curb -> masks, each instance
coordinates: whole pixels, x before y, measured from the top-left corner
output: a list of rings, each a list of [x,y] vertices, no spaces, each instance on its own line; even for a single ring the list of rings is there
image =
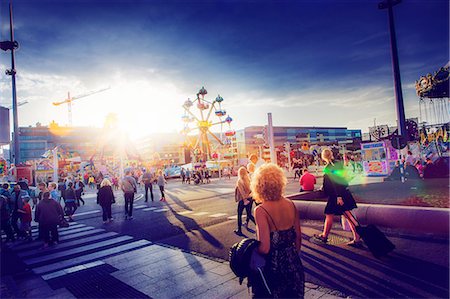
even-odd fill
[[[445,208],[438,208],[418,207],[391,205],[365,204],[359,203],[358,208],[353,211],[356,216],[362,224],[370,224],[393,229],[399,229],[416,233],[431,233],[448,237],[449,236],[450,210]],[[300,200],[293,200],[299,212],[300,219],[324,220],[324,209],[327,202],[319,202]],[[290,195],[288,198],[293,199]],[[336,215],[335,219],[339,218]]]

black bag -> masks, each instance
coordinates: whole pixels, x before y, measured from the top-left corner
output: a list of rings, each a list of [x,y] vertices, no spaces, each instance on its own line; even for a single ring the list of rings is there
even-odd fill
[[[235,244],[230,248],[229,257],[230,267],[233,272],[239,278],[239,282],[241,285],[244,278],[249,277],[251,272],[250,263],[251,256],[253,251],[258,245],[259,241],[252,239],[246,238]]]
[[[361,237],[375,258],[379,258],[386,255],[395,249],[395,245],[374,225],[371,224],[365,227],[360,225],[356,226],[356,231]]]
[[[356,221],[356,225],[352,219],[351,220],[345,212],[344,216],[352,222],[355,226],[356,231],[360,236],[375,258],[379,258],[386,255],[395,249],[395,245],[386,237],[384,233],[379,230],[375,225],[370,224],[367,226],[361,226],[357,219],[352,215]],[[349,211],[350,215],[352,213]]]

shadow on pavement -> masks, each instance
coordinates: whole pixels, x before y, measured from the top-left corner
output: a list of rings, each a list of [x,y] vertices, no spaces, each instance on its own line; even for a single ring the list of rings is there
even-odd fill
[[[340,246],[326,245],[318,245],[308,242],[310,237],[303,233],[302,258],[305,268],[305,273],[334,289],[338,290],[350,296],[376,298],[449,298],[449,268],[395,252],[381,259],[375,259],[367,248],[357,249],[351,248],[345,245]]]
[[[183,224],[186,230],[194,234],[196,230],[197,231],[202,235],[203,239],[209,243],[216,248],[222,249],[223,248],[223,244],[213,236],[205,230],[199,226],[197,222],[192,218],[182,215],[178,214],[170,205],[166,205],[171,211],[176,218]]]

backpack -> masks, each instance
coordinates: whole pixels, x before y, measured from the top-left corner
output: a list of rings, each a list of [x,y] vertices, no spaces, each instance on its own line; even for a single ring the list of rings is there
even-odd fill
[[[254,239],[246,238],[236,243],[230,248],[229,257],[230,267],[233,272],[239,279],[239,283],[242,284],[243,280],[251,274],[250,261],[252,254],[253,250],[255,250],[260,242]]]

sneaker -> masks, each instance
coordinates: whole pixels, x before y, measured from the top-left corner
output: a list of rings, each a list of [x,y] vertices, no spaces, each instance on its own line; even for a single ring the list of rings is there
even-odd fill
[[[103,221],[103,224],[107,224],[108,222],[107,221]]]
[[[235,231],[234,229],[234,233],[240,236],[242,235],[242,231],[240,229],[236,229]]]
[[[114,221],[114,218],[110,218],[109,220],[110,222]]]
[[[129,216],[128,219],[129,220],[133,220],[135,218],[133,216]]]
[[[315,243],[313,244],[323,245],[328,243],[328,238],[323,237],[322,235],[318,235],[314,234],[312,238],[310,238],[310,242]]]

